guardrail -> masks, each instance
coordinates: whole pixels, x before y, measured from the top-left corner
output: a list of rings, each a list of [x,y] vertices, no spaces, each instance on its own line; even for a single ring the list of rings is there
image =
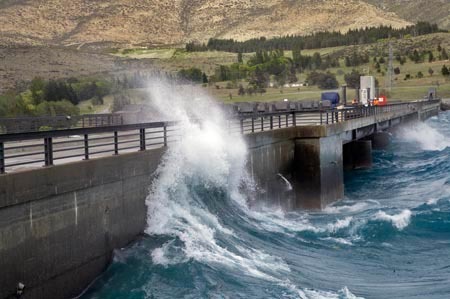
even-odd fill
[[[31,117],[0,118],[0,134],[5,134],[26,132],[48,130],[60,130],[74,128],[81,128],[105,126],[118,125],[123,125],[123,116],[119,114],[103,113],[105,114],[88,114],[76,116],[53,116]]]
[[[88,128],[73,128],[65,130],[58,130],[35,132],[4,134],[0,136],[0,174],[5,173],[7,169],[14,169],[21,166],[48,166],[53,165],[57,162],[69,162],[80,158],[86,160],[110,153],[114,155],[121,153],[165,146],[177,140],[179,130],[177,122],[153,122],[138,124],[105,126]],[[400,103],[383,106],[363,107],[353,107],[339,110],[299,111],[290,111],[267,113],[259,113],[241,114],[228,121],[229,132],[242,134],[295,126],[302,126],[327,125],[352,119],[384,114],[384,113],[397,112],[407,113],[420,109],[425,105],[434,105],[440,101],[428,101],[426,102]]]
[[[0,135],[0,173],[5,173],[6,169],[19,166],[26,165],[36,166],[41,165],[49,166],[54,165],[55,161],[77,158],[81,158],[87,160],[94,156],[109,153],[116,155],[131,150],[145,150],[148,148],[166,146],[178,136],[173,133],[176,129],[176,122],[156,122],[150,123],[127,125],[59,130],[40,132],[18,133]]]

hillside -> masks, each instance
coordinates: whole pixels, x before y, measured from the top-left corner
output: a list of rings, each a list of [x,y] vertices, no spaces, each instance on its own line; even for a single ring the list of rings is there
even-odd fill
[[[345,30],[367,26],[390,25],[394,27],[402,27],[410,23],[394,13],[385,12],[371,4],[357,0],[234,0],[227,1],[219,0],[102,0],[95,1],[87,0],[0,0],[0,44],[12,46],[23,45],[48,45],[81,46],[87,44],[92,46],[141,45],[181,44],[190,41],[204,41],[211,37],[230,38],[241,40],[259,36],[275,36],[289,34],[306,34],[321,30]]]
[[[388,12],[393,12],[405,19],[413,22],[420,21],[426,21],[438,24],[440,28],[446,29],[450,29],[450,0],[433,0],[421,1],[399,0],[365,0],[365,1],[378,7]]]

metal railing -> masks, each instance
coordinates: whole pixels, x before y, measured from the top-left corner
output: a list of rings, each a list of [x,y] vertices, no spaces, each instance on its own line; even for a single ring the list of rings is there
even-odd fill
[[[33,132],[49,130],[61,130],[73,128],[81,128],[105,126],[118,125],[123,124],[123,118],[121,114],[116,114],[107,113],[103,114],[88,114],[77,116],[53,116],[31,117],[0,118],[0,134],[5,134],[27,132]]]
[[[0,173],[5,173],[7,169],[13,169],[23,165],[34,166],[49,166],[53,165],[58,161],[69,162],[78,159],[88,160],[93,157],[106,154],[119,155],[117,154],[138,150],[143,150],[165,146],[169,143],[176,141],[178,136],[175,132],[178,131],[175,122],[157,122],[150,123],[127,125],[84,128],[38,132],[18,133],[0,135]]]
[[[56,163],[63,163],[82,159],[87,160],[101,155],[110,154],[116,155],[123,153],[166,146],[171,142],[177,141],[181,130],[179,122],[153,122],[140,124],[100,126],[88,128],[73,128],[65,130],[59,130],[6,134],[0,135],[0,173],[4,174],[8,170],[13,170],[23,166],[50,166]],[[288,127],[326,125],[342,122],[353,119],[392,113],[407,114],[416,110],[426,108],[424,105],[435,105],[440,101],[428,101],[392,104],[384,106],[362,107],[353,107],[339,110],[335,109],[312,111],[293,111],[241,114],[227,122],[230,133],[241,134],[271,130]]]

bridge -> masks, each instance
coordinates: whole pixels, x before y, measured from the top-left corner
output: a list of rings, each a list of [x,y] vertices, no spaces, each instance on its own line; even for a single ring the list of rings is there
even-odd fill
[[[145,200],[149,185],[166,149],[180,138],[180,124],[174,121],[136,124],[116,124],[45,131],[8,133],[0,135],[0,266],[0,298],[11,296],[19,282],[26,284],[26,298],[67,298],[76,296],[109,264],[113,249],[124,247],[142,233],[146,222]],[[282,111],[240,113],[228,121],[228,130],[234,134],[243,134],[248,146],[248,169],[257,184],[268,191],[261,195],[261,200],[276,201],[286,209],[320,209],[344,196],[343,168],[352,169],[371,166],[371,148],[381,146],[387,141],[384,132],[406,123],[423,120],[439,113],[440,100],[432,100],[368,107],[354,107],[342,110],[298,109]],[[287,190],[281,176],[292,184],[292,190]]]

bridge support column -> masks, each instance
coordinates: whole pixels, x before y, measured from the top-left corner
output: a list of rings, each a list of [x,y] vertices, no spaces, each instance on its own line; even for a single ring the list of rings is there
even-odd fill
[[[367,169],[372,167],[372,140],[357,140],[359,141],[354,141],[344,145],[343,149],[344,155],[344,167],[346,170],[363,169]]]
[[[391,140],[390,134],[386,132],[378,132],[368,137],[372,142],[372,148],[377,150],[378,149],[383,149],[387,147],[390,143],[390,138]]]
[[[336,136],[318,138],[298,139],[295,142],[295,149],[293,177],[293,183],[296,196],[296,208],[309,209],[322,209],[327,205],[344,197],[343,162],[342,140]]]

